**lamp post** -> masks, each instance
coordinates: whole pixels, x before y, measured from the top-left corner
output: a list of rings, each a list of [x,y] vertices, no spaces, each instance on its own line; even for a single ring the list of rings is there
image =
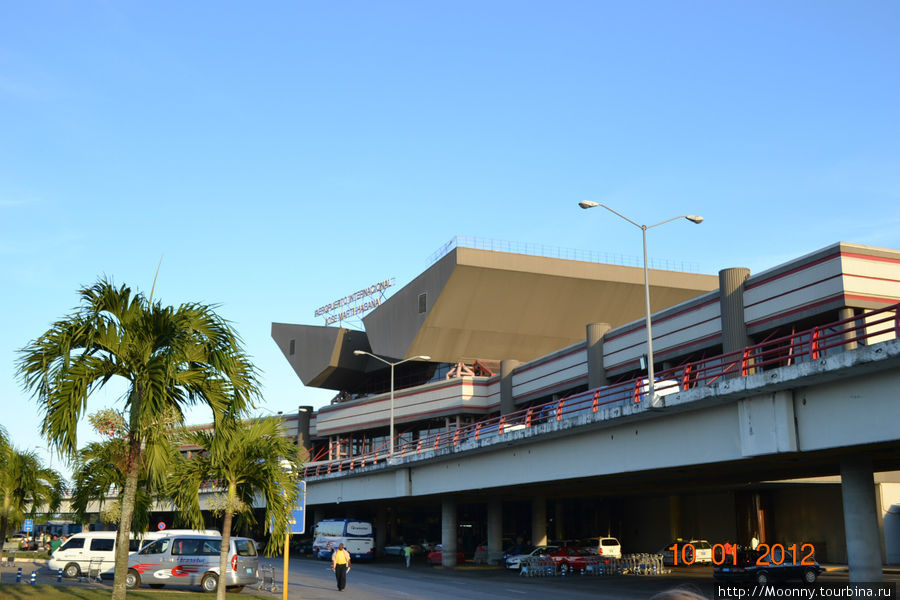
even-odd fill
[[[655,392],[655,380],[651,325],[651,317],[646,233],[650,229],[669,222],[683,218],[699,225],[704,220],[702,216],[694,215],[681,215],[667,219],[653,225],[643,225],[636,222],[606,205],[592,201],[582,201],[577,204],[583,209],[587,209],[599,206],[604,208],[642,230],[644,268],[645,314],[647,341],[647,352],[648,392],[651,407],[659,407]]]
[[[394,445],[394,370],[395,366],[414,360],[430,360],[431,356],[420,355],[394,362],[389,361],[379,356],[369,352],[360,350],[355,350],[354,355],[360,356],[365,355],[369,356],[385,364],[390,366],[390,415],[389,448],[388,455],[390,459],[393,455]]]

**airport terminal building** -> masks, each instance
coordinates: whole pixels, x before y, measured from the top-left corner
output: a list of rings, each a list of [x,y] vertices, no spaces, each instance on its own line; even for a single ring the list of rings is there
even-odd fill
[[[335,390],[331,404],[314,412],[303,406],[297,415],[284,415],[289,433],[311,452],[306,477],[322,491],[309,497],[311,519],[348,516],[374,520],[380,547],[390,541],[447,538],[447,496],[451,493],[463,551],[491,538],[538,541],[612,534],[620,538],[625,552],[652,552],[679,537],[748,542],[751,537],[815,542],[820,560],[847,561],[847,540],[843,524],[840,451],[831,451],[800,465],[780,448],[804,432],[773,432],[779,460],[761,450],[752,457],[753,425],[741,424],[744,459],[713,468],[647,469],[628,466],[632,441],[604,441],[602,456],[572,456],[580,465],[577,472],[560,463],[557,476],[519,474],[516,483],[499,473],[474,473],[444,493],[417,493],[411,466],[408,481],[365,501],[342,498],[335,486],[387,466],[384,461],[447,460],[462,433],[476,437],[533,424],[593,404],[594,419],[627,420],[647,396],[644,269],[638,267],[470,246],[450,244],[425,271],[387,298],[388,281],[324,307],[319,316],[351,314],[354,307],[365,303],[364,331],[335,324],[272,324],[272,337],[305,386]],[[649,273],[654,368],[659,394],[685,391],[772,368],[760,357],[778,355],[778,365],[795,365],[834,351],[835,328],[854,331],[853,348],[897,339],[897,330],[880,325],[896,318],[900,292],[900,251],[840,242],[753,275],[745,267],[724,268],[716,276],[652,268]],[[894,433],[878,437],[865,450],[874,478],[882,557],[890,563],[900,562],[900,477],[900,447]],[[688,420],[682,432],[686,453],[693,434]],[[723,366],[723,356],[735,356],[735,371]],[[742,407],[740,419],[758,418],[754,411]],[[780,400],[791,410],[799,398]],[[597,463],[596,474],[582,463]]]

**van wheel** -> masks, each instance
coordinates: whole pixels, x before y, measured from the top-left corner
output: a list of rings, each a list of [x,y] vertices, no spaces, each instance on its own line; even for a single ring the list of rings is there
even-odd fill
[[[808,569],[803,572],[803,579],[806,583],[810,584],[814,583],[817,579],[817,572],[813,569]]]
[[[761,585],[765,585],[765,584],[769,583],[769,577],[767,572],[762,571],[757,574],[756,579],[757,583]]]
[[[133,569],[129,569],[125,579],[125,585],[126,589],[135,589],[141,586],[141,579],[140,575],[137,571]]]
[[[239,586],[230,586],[226,588],[226,592],[231,593],[239,593],[243,590],[245,586],[241,585],[237,585]]]
[[[201,581],[201,587],[204,592],[216,592],[218,585],[218,576],[213,573],[207,573]]]
[[[63,571],[64,575],[68,578],[74,578],[79,576],[81,572],[78,563],[69,563],[64,567]]]

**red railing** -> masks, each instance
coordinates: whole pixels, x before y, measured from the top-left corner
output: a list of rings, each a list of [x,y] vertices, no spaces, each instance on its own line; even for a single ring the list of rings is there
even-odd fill
[[[825,325],[775,338],[735,351],[685,364],[658,372],[654,390],[659,397],[701,386],[708,386],[723,378],[745,376],[807,360],[816,360],[845,349],[900,337],[900,303],[888,307]],[[607,407],[638,403],[645,399],[648,389],[646,378],[636,378],[579,393],[543,404],[423,437],[413,441],[398,443],[394,453],[401,458],[422,453],[460,445],[468,441],[479,442],[549,422],[597,412]],[[386,444],[373,452],[340,460],[309,462],[305,471],[309,477],[371,465],[387,460],[389,455]]]

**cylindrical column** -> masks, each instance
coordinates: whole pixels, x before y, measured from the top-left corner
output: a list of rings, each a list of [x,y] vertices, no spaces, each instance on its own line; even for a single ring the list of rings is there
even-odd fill
[[[681,538],[682,509],[681,498],[679,495],[669,495],[669,538],[675,540]]]
[[[502,527],[503,523],[502,502],[501,498],[497,497],[493,497],[488,500],[487,513],[487,538],[488,554],[487,558],[488,564],[498,564],[502,558],[503,554],[502,539]]]
[[[515,360],[502,360],[500,364],[500,397],[501,395],[500,411],[502,415],[514,412],[516,411],[513,393],[513,371],[520,363]]]
[[[608,382],[605,371],[603,352],[603,336],[612,327],[607,323],[588,323],[586,327],[587,360],[588,368],[588,387],[591,389],[607,385]]]
[[[565,509],[564,502],[561,498],[554,501],[554,521],[553,534],[556,539],[565,539]]]
[[[442,565],[445,567],[455,567],[457,564],[457,537],[458,533],[457,512],[457,507],[456,500],[451,497],[446,497],[442,499]]]
[[[855,323],[856,322],[852,321],[843,325],[843,329],[847,330],[842,337],[846,340],[854,340],[859,338],[863,331],[854,331]],[[854,317],[855,312],[853,308],[846,307],[839,310],[839,320],[845,320]],[[849,350],[857,348],[857,341],[849,341],[844,344],[844,349]]]
[[[750,345],[750,340],[748,336],[744,316],[743,287],[744,282],[750,275],[749,269],[743,268],[730,268],[719,271],[720,310],[722,331],[722,347],[724,353],[741,350]],[[749,374],[753,372],[748,365],[743,365],[741,369],[733,369],[725,374],[725,378],[738,377],[745,373]]]
[[[842,495],[849,570],[849,578],[851,582],[876,582],[883,581],[881,553],[881,543],[876,512],[875,492],[873,472],[871,461],[868,456],[854,455],[842,457],[840,462]]]
[[[743,284],[750,274],[749,268],[730,268],[719,271],[720,299],[720,307],[721,315],[723,352],[729,352],[742,349],[749,344],[744,316]]]
[[[532,501],[532,539],[531,543],[534,545],[547,545],[546,503],[546,497],[542,496],[537,496]]]
[[[387,539],[387,508],[383,503],[379,503],[376,509],[375,524],[375,551],[377,556],[382,556]]]
[[[298,447],[305,449],[308,453],[311,448],[310,433],[310,421],[313,410],[313,406],[299,406],[297,415],[298,419],[297,440]]]

